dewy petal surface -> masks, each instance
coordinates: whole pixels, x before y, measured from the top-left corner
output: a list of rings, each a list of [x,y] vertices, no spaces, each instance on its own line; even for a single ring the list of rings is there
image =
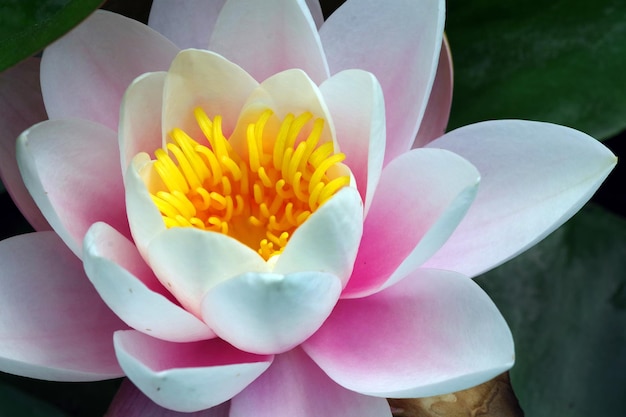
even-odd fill
[[[17,151],[18,162],[25,183],[35,201],[50,224],[73,252],[80,257],[82,250],[82,240],[89,226],[96,221],[103,221],[111,225],[125,235],[130,236],[124,205],[124,190],[121,173],[118,162],[119,158],[116,133],[103,126],[86,120],[53,120],[45,121],[32,127],[23,133],[18,140]]]
[[[79,118],[95,121],[117,131],[118,126],[120,103],[125,90],[136,77],[146,72],[166,70],[178,51],[177,47],[159,33],[136,21],[113,13],[98,10],[78,26],[58,41],[46,48],[41,62],[41,83],[44,102],[50,119],[65,118]]]
[[[71,253],[61,239],[51,231],[16,236],[0,242],[0,257],[2,289],[0,293],[0,367],[1,371],[34,378],[61,381],[92,381],[119,377],[123,374],[116,361],[111,342],[113,332],[126,327],[104,304],[85,276],[80,260]]]
[[[111,404],[106,414],[106,417],[229,417],[229,412],[230,404],[227,402],[215,407],[193,413],[181,413],[163,408],[156,404],[135,387],[127,378],[122,383]]]
[[[215,406],[228,400],[243,389],[267,369],[273,360],[273,356],[261,356],[240,351],[219,339],[188,343],[174,343],[152,338],[136,331],[115,332],[114,340],[117,356],[121,366],[126,374],[141,391],[159,405],[179,412],[194,412]]]
[[[210,288],[222,281],[250,271],[261,272],[267,270],[267,266],[259,254],[247,246],[228,236],[218,233],[205,231],[193,228],[184,228],[178,227],[165,230],[154,239],[148,248],[148,260],[155,273],[163,285],[174,294],[180,303],[189,311],[200,317],[201,313],[201,300]]]
[[[29,58],[0,74],[0,133],[0,175],[3,184],[22,213],[35,230],[50,230],[50,227],[25,187],[17,165],[16,154],[16,138],[25,130],[34,124],[47,119],[39,84],[39,58]]]
[[[341,291],[341,281],[331,274],[315,272],[303,272],[284,275],[272,273],[256,273],[250,272],[225,281],[210,289],[202,303],[203,318],[220,337],[242,350],[260,354],[271,354],[284,352],[298,345],[316,331],[330,313],[338,299]]]
[[[304,0],[229,0],[223,7],[216,23],[209,45],[209,49],[221,54],[233,62],[241,66],[259,82],[278,72],[293,68],[303,69],[318,85],[328,77],[328,67],[315,23]]]
[[[125,323],[139,331],[160,339],[177,342],[188,342],[214,338],[215,334],[200,320],[179,306],[170,294],[156,278],[148,265],[144,262],[133,243],[105,223],[95,223],[86,234],[84,245],[84,265],[86,273],[100,295],[107,304]]]
[[[118,128],[121,165],[123,171],[125,171],[135,155],[141,152],[152,154],[155,150],[163,146],[162,129],[161,123],[163,91],[166,73],[161,72],[143,74],[133,81],[126,91],[121,107],[119,130]]]
[[[385,156],[385,164],[411,147],[424,113],[434,78],[443,35],[445,7],[444,0],[415,1],[411,0],[389,0],[382,6],[379,0],[348,0],[328,18],[319,31],[332,74],[351,68],[359,68],[373,73],[381,84],[385,97],[387,120],[387,146]]]
[[[206,49],[218,15],[226,0],[154,0],[150,9],[148,25],[162,34],[182,49],[193,48]]]
[[[389,405],[385,399],[365,396],[345,389],[331,380],[299,348],[276,357],[270,369],[262,375],[231,401],[230,417],[265,417],[286,416],[309,417],[391,417]]]
[[[423,147],[428,143],[444,134],[448,123],[451,108],[453,93],[453,69],[451,51],[446,37],[444,35],[444,41],[442,45],[436,74],[432,89],[427,105],[426,110],[418,131],[417,136],[413,144],[413,148]]]
[[[349,166],[353,174],[364,205],[365,214],[368,210],[381,173],[384,156],[386,128],[385,123],[385,107],[382,89],[373,74],[359,70],[345,70],[328,79],[320,86],[320,90],[332,115],[338,142],[341,150],[346,156],[345,164]]]
[[[565,127],[546,123],[508,120],[481,123],[460,128],[431,143],[429,147],[448,149],[466,158],[476,166],[481,174],[481,185],[476,200],[459,226],[440,251],[435,254],[424,266],[454,270],[472,276],[482,273],[513,257],[542,239],[571,217],[594,193],[616,163],[616,157],[598,141],[581,132]]]
[[[404,280],[385,290],[369,297],[353,300],[341,300],[320,330],[303,344],[303,348],[330,377],[345,388],[366,394],[394,398],[434,396],[468,388],[488,380],[510,368],[514,362],[513,341],[505,321],[492,301],[473,281],[462,275],[449,271],[419,269]]]
[[[400,156],[385,167],[370,210],[364,224],[363,235],[352,275],[341,297],[361,297],[372,293],[401,279],[418,267],[441,247],[460,222],[475,197],[480,176],[476,168],[464,159],[448,151],[429,149],[415,149]]]

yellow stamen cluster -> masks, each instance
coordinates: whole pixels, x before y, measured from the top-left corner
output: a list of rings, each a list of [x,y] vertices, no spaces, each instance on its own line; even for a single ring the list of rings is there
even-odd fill
[[[350,181],[349,175],[343,175],[335,168],[346,158],[343,153],[334,153],[333,142],[319,143],[325,122],[320,117],[316,119],[308,112],[296,116],[289,114],[280,123],[277,133],[265,127],[273,114],[271,110],[264,111],[256,122],[248,124],[246,132],[247,155],[242,156],[235,152],[222,132],[220,115],[211,120],[201,108],[196,108],[194,115],[204,137],[197,141],[178,127],[170,132],[171,142],[167,144],[167,151],[159,148],[155,153],[154,167],[164,186],[161,190],[151,190],[151,197],[161,213],[167,227],[190,227],[226,234],[257,250],[265,260],[282,252],[293,232],[319,207]]]

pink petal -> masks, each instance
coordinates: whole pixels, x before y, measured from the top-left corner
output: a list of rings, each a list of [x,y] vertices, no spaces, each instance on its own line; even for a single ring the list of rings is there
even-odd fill
[[[214,338],[215,334],[200,320],[179,306],[173,298],[155,277],[151,269],[143,260],[132,242],[104,223],[95,223],[86,234],[84,245],[84,265],[86,273],[105,302],[125,323],[139,331],[160,339],[176,342],[188,342]]]
[[[45,106],[50,118],[80,118],[95,121],[117,131],[120,103],[124,92],[133,79],[146,72],[166,70],[179,49],[157,32],[138,22],[113,13],[98,10],[81,24],[58,41],[49,46],[44,53],[41,65],[41,83]]]
[[[328,77],[328,68],[315,23],[305,1],[277,0],[231,0],[224,5],[216,23],[209,45],[209,49],[218,53],[246,69],[259,83],[274,74],[292,68],[299,68],[306,72],[312,80],[319,84]]]
[[[147,397],[140,391],[128,380],[124,380],[107,412],[106,417],[229,417],[230,402],[227,402],[209,409],[193,413],[181,413],[160,407]]]
[[[220,114],[223,118],[222,127],[227,138],[234,129],[239,115],[246,100],[253,90],[258,87],[258,83],[247,73],[243,69],[213,52],[197,50],[186,50],[178,54],[167,74],[163,95],[163,131],[162,136],[164,140],[174,127],[182,129],[192,137],[200,141],[204,136],[195,119],[194,114],[195,107],[201,107],[210,118]]]
[[[475,276],[492,268],[511,258],[538,242],[570,218],[593,194],[617,162],[615,156],[599,142],[583,133],[561,126],[536,122],[503,120],[476,124],[458,129],[433,142],[429,146],[448,149],[466,158],[476,165],[481,174],[481,186],[475,202],[464,219],[444,247],[425,264],[429,267],[454,270],[470,276]]]
[[[220,337],[239,349],[259,354],[271,354],[284,352],[298,345],[316,331],[328,316],[338,299],[341,291],[341,283],[338,278],[328,273],[312,272],[302,272],[285,275],[270,273],[247,273],[223,282],[209,290],[202,303],[203,318]]]
[[[299,348],[276,357],[270,369],[262,375],[242,392],[232,399],[230,417],[265,417],[286,416],[309,417],[345,417],[349,416],[368,417],[378,417],[391,416],[390,408],[386,400],[382,398],[367,397],[345,389],[328,378]]]
[[[173,42],[181,49],[193,48],[202,49],[207,49],[210,37],[219,13],[226,0],[153,0],[151,8],[148,24]]]
[[[447,126],[452,102],[453,80],[453,70],[451,52],[447,39],[444,35],[436,75],[424,116],[420,125],[418,133],[412,147],[415,148],[424,146],[431,141],[443,135]]]
[[[273,360],[273,356],[260,356],[240,351],[219,339],[188,343],[174,343],[152,338],[136,331],[115,332],[114,340],[117,356],[122,368],[133,383],[147,396],[160,406],[182,412],[193,412],[213,407],[230,399],[253,381],[267,369]]]
[[[193,228],[178,228],[166,229],[153,239],[148,249],[148,261],[161,283],[174,294],[183,307],[198,317],[201,317],[201,300],[210,288],[223,281],[241,274],[252,271],[266,271],[267,267],[263,259],[258,253],[247,246],[228,236],[215,232],[209,232]]]
[[[90,225],[97,221],[103,221],[110,224],[125,235],[130,235],[126,218],[124,198],[124,189],[119,164],[119,155],[116,133],[103,126],[86,120],[49,120],[36,125],[24,132],[18,140],[17,153],[20,168],[24,181],[35,201],[50,224],[72,251],[80,257],[83,237]]]
[[[80,260],[73,255],[54,232],[48,231],[16,236],[0,242],[0,263],[2,267],[0,299],[0,367],[2,371],[33,378],[62,381],[89,381],[115,378],[123,375],[113,353],[112,336],[114,331],[125,327],[101,300],[85,276]]]
[[[121,106],[119,130],[119,141],[122,170],[126,170],[133,157],[140,152],[146,152],[153,155],[155,150],[163,146],[162,129],[161,125],[163,88],[165,80],[165,71],[155,73],[148,73],[138,77],[128,88],[124,96]]]
[[[305,271],[315,271],[333,274],[341,280],[343,287],[350,276],[363,231],[363,214],[362,204],[357,191],[351,187],[345,187],[339,191],[316,211],[296,230],[282,253],[278,258],[273,271],[282,274]]]
[[[32,125],[41,121],[47,119],[39,84],[39,66],[40,60],[36,58],[29,58],[0,74],[0,131],[2,135],[0,139],[0,177],[5,187],[24,216],[36,230],[50,230],[50,227],[26,189],[18,169],[16,157],[16,140],[20,133]]]
[[[400,156],[385,167],[370,210],[365,221],[363,235],[352,275],[341,297],[359,297],[373,293],[400,280],[419,266],[441,247],[461,220],[472,202],[478,188],[479,174],[475,168],[465,160],[450,152],[439,150],[415,149]]]
[[[424,114],[435,75],[443,35],[445,7],[444,0],[432,1],[398,0],[386,1],[383,7],[379,0],[348,0],[328,18],[320,30],[320,34],[332,74],[351,68],[359,68],[374,73],[384,90],[387,120],[387,147],[385,155],[385,164],[410,148]]]
[[[367,213],[377,184],[381,173],[385,149],[385,110],[382,90],[375,77],[370,73],[358,70],[347,70],[339,73],[327,80],[319,87],[332,116],[340,149],[346,156],[345,164],[350,167],[353,174]]]
[[[367,394],[394,398],[434,396],[468,388],[486,381],[508,369],[513,365],[514,357],[512,336],[503,318],[491,300],[474,282],[459,274],[448,271],[420,269],[398,284],[372,296],[356,300],[343,300],[338,303],[333,313],[318,332],[303,344],[303,348],[334,381],[348,389]]]

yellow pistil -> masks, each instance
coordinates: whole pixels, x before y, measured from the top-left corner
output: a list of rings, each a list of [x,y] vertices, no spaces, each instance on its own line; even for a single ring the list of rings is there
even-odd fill
[[[162,181],[162,189],[150,190],[152,199],[162,215],[167,227],[193,227],[230,236],[256,250],[266,260],[282,252],[296,229],[315,211],[342,188],[350,184],[350,178],[345,169],[337,169],[345,158],[343,153],[334,153],[333,142],[319,144],[325,121],[306,112],[296,116],[289,114],[272,129],[267,126],[274,114],[269,109],[263,112],[254,123],[250,123],[245,131],[245,155],[237,154],[222,132],[220,115],[210,119],[200,107],[193,112],[204,137],[196,140],[177,127],[170,132],[171,141],[165,148],[155,151],[154,169]]]

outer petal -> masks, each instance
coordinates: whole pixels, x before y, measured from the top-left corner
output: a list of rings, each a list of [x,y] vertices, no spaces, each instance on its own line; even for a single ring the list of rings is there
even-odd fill
[[[259,82],[278,72],[293,68],[303,69],[318,85],[328,77],[328,68],[315,23],[307,6],[305,0],[266,0],[262,1],[250,0],[229,0],[223,7],[216,23],[209,45],[209,49],[221,54],[244,68]]]
[[[140,331],[160,339],[177,342],[188,342],[212,338],[216,335],[200,320],[179,306],[156,278],[150,268],[143,260],[134,245],[126,238],[104,223],[96,223],[89,230],[85,237],[84,248],[84,265],[86,273],[105,302],[126,324]]]
[[[40,58],[30,58],[0,74],[0,130],[2,134],[0,138],[0,176],[5,187],[24,216],[36,230],[50,230],[50,227],[26,189],[18,169],[16,157],[16,139],[23,130],[47,118],[39,85],[39,68]]]
[[[194,108],[201,106],[210,118],[219,115],[223,117],[222,128],[227,138],[234,129],[240,112],[243,105],[248,97],[258,84],[252,77],[241,68],[221,56],[209,51],[193,50],[185,50],[177,56],[167,74],[163,100],[163,139],[175,127],[181,128],[192,137],[199,139],[204,137],[194,117]]]
[[[385,147],[385,108],[382,90],[376,78],[370,73],[359,70],[346,70],[328,79],[319,87],[332,115],[337,137],[341,150],[346,156],[345,164],[350,167],[353,174],[367,213],[382,169]]]
[[[444,36],[440,54],[439,61],[435,78],[424,116],[420,125],[418,133],[412,147],[415,148],[424,146],[431,141],[441,136],[445,133],[449,118],[452,101],[453,81],[453,71],[451,51],[446,37]]]
[[[261,376],[232,400],[230,417],[265,417],[286,416],[309,417],[378,417],[391,416],[389,405],[385,399],[364,396],[347,390],[330,380],[299,348],[276,357],[270,369]]]
[[[162,216],[153,202],[144,182],[144,178],[148,184],[152,181],[161,181],[151,168],[152,163],[148,154],[144,153],[139,153],[133,159],[131,164],[126,171],[124,179],[126,195],[126,209],[128,213],[128,220],[133,239],[140,253],[146,258],[147,256],[147,248],[152,239],[166,229]]]
[[[427,262],[426,266],[453,270],[474,276],[490,269],[513,257],[545,237],[572,216],[594,193],[616,163],[616,157],[600,143],[585,134],[566,127],[544,123],[523,121],[504,121],[481,123],[458,129],[433,142],[428,146],[445,148],[457,153],[474,163],[482,175],[481,187],[475,202],[470,209],[466,217],[443,248]]]
[[[328,18],[320,30],[320,34],[328,59],[332,74],[351,68],[360,68],[373,73],[381,83],[385,97],[387,121],[387,144],[385,163],[409,149],[415,137],[424,113],[435,75],[443,35],[445,2],[441,0],[416,1],[412,0],[390,0],[385,2],[384,8],[378,0],[348,0]]]
[[[366,394],[393,398],[432,396],[465,389],[490,379],[511,367],[514,360],[513,341],[506,323],[491,300],[474,282],[459,274],[448,271],[420,269],[398,284],[370,297],[354,300],[343,300],[338,303],[333,313],[318,332],[303,344],[303,348],[330,377],[345,388]]]
[[[351,187],[345,187],[323,205],[304,222],[295,232],[277,261],[273,271],[282,274],[304,271],[315,271],[333,274],[339,278],[344,286],[352,271],[363,229],[363,214],[362,204],[357,191]]]
[[[317,28],[319,29],[324,22],[324,18],[319,0],[305,0]]]
[[[414,270],[441,247],[461,220],[472,202],[478,187],[479,173],[470,163],[454,154],[442,150],[416,149],[398,157],[385,168],[374,197],[373,203],[365,221],[363,235],[352,275],[342,297],[354,297],[368,295],[398,281]]]
[[[153,0],[151,8],[148,24],[173,42],[182,49],[192,48],[207,49],[210,37],[219,13],[226,0]]]
[[[115,378],[123,375],[115,359],[111,338],[114,331],[125,327],[100,299],[84,275],[81,261],[73,255],[54,232],[48,231],[17,236],[0,242],[0,257],[2,290],[0,294],[0,369],[4,372],[40,379],[63,381],[88,381]]]
[[[41,85],[46,109],[50,118],[80,118],[98,122],[117,131],[120,103],[124,92],[133,79],[146,72],[166,70],[179,49],[157,32],[138,22],[110,12],[97,11],[80,25],[45,50],[41,65]]]
[[[261,354],[270,354],[284,352],[298,345],[316,331],[328,316],[338,300],[341,289],[341,281],[331,274],[315,272],[302,272],[285,275],[270,273],[247,273],[223,282],[210,289],[202,303],[203,318],[220,337],[243,351]]]
[[[35,201],[51,225],[72,251],[80,257],[82,250],[82,240],[89,226],[96,221],[103,221],[110,224],[125,235],[129,235],[124,202],[124,191],[121,174],[117,161],[119,157],[116,134],[104,126],[84,120],[51,120],[35,125],[23,133],[18,140],[17,151],[18,161],[24,181]]]
[[[273,360],[273,356],[260,356],[240,351],[218,339],[191,343],[171,343],[152,338],[136,331],[115,332],[114,341],[119,362],[126,374],[141,391],[159,405],[176,411],[187,412],[197,411],[212,407],[227,401],[243,389],[267,369]]]
[[[139,76],[128,88],[124,96],[121,106],[119,130],[119,144],[122,170],[126,171],[134,156],[142,151],[153,155],[155,150],[163,146],[162,129],[161,123],[163,90],[166,72],[149,73]]]
[[[107,412],[106,417],[229,417],[230,402],[209,409],[193,413],[181,413],[160,407],[142,393],[128,380],[124,380]]]
[[[267,269],[266,263],[255,251],[230,237],[217,232],[209,232],[193,228],[172,228],[164,231],[155,238],[148,248],[148,260],[155,273],[163,285],[171,291],[185,308],[199,317],[201,316],[201,300],[210,288],[225,280],[250,271],[256,271],[261,272]]]

